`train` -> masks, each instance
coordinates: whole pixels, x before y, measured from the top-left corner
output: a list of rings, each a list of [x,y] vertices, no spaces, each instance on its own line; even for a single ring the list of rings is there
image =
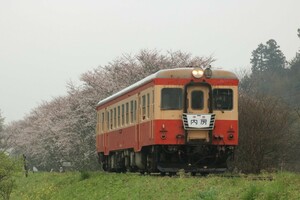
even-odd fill
[[[186,67],[160,70],[153,74],[100,101],[96,107],[97,114],[96,137],[96,148],[99,162],[104,171],[113,172],[129,172],[173,174],[182,169],[193,174],[203,173],[225,172],[234,158],[234,151],[238,144],[238,85],[239,81],[236,75],[229,71],[217,69],[196,67]]]

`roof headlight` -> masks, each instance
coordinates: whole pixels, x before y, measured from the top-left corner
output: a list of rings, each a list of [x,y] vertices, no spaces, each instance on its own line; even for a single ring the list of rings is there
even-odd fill
[[[206,78],[211,78],[212,76],[212,71],[210,67],[209,67],[204,70],[204,74]]]
[[[195,68],[192,72],[193,77],[196,78],[201,78],[202,77],[204,73],[202,68]]]

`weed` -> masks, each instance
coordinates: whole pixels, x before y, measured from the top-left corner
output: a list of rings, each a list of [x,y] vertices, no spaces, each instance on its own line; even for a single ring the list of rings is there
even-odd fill
[[[263,190],[256,185],[252,185],[254,184],[250,185],[249,189],[247,190],[242,199],[247,200],[253,200],[257,199],[258,196],[261,192]]]
[[[186,178],[187,176],[187,174],[186,174],[184,169],[180,169],[178,172],[179,177],[182,178]]]
[[[217,194],[215,189],[214,188],[210,188],[206,191],[203,191],[199,192],[198,198],[196,199],[207,200],[213,200],[217,199]]]
[[[84,180],[89,179],[91,175],[90,174],[89,172],[85,171],[80,171],[80,181]]]

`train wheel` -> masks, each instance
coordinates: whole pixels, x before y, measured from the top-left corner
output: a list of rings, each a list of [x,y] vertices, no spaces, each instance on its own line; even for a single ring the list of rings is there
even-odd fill
[[[235,165],[234,164],[234,159],[232,155],[231,155],[227,158],[226,163],[226,167],[228,172],[233,172],[234,170]]]
[[[160,176],[165,176],[166,174],[166,172],[160,172]]]
[[[171,177],[176,175],[176,172],[169,172],[169,176]]]
[[[141,176],[142,175],[145,175],[145,171],[140,171]]]

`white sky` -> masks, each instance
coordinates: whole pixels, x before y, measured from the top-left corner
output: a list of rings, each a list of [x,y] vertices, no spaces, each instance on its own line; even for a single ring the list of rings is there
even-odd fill
[[[66,94],[66,83],[71,80],[76,82],[81,74],[98,66],[106,64],[124,53],[136,53],[143,48],[156,49],[164,52],[168,50],[179,50],[191,53],[195,56],[206,56],[213,55],[217,60],[213,66],[222,67],[229,70],[250,67],[251,52],[261,43],[265,43],[268,39],[275,39],[288,60],[294,57],[296,52],[300,47],[300,41],[297,37],[297,30],[300,26],[300,0],[294,0],[186,0],[148,0],[52,0],[0,0],[0,109],[7,122],[21,119],[44,100],[50,100],[54,97]]]

